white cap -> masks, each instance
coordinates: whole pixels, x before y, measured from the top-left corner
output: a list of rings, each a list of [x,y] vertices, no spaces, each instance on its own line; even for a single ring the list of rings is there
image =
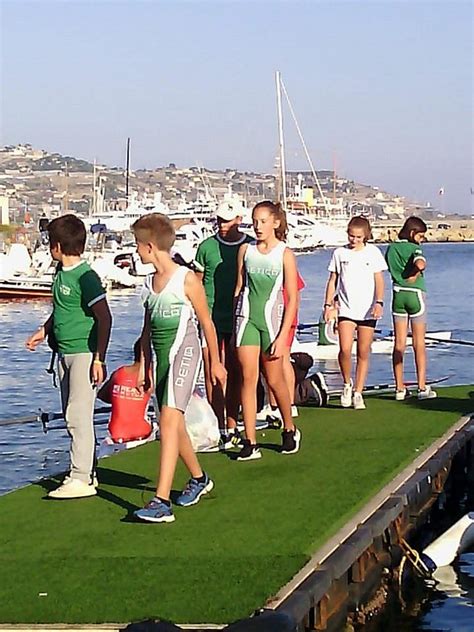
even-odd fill
[[[238,217],[243,216],[244,212],[243,206],[239,203],[225,202],[220,203],[216,212],[216,216],[226,221],[230,221]]]

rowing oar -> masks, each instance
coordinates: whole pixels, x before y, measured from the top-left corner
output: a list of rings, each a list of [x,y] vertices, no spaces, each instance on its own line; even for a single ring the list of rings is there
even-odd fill
[[[433,336],[428,333],[425,336],[425,340],[443,343],[449,343],[470,346],[474,346],[474,341],[463,340],[457,339],[448,338],[444,338]],[[380,334],[385,337],[390,336],[394,336],[394,330],[375,329],[375,333]],[[408,337],[413,337],[413,333],[407,333]]]
[[[18,417],[14,418],[0,419],[0,426],[3,426],[32,423],[42,423],[45,429],[47,423],[54,420],[63,419],[65,414],[61,413],[50,413],[44,412],[40,409],[37,415],[33,416]],[[94,414],[98,414],[109,413],[111,409],[110,405],[94,409]]]

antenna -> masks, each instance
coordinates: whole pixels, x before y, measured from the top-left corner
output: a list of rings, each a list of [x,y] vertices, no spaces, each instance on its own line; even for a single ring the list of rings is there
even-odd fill
[[[281,96],[281,85],[282,85],[280,72],[276,70],[275,80],[276,78],[277,102],[278,128],[279,138],[279,154],[281,185],[281,198],[283,210],[286,210],[287,206],[286,183],[286,171],[284,147],[283,124]]]
[[[130,165],[130,137],[128,137],[127,140],[126,161],[126,201],[128,207],[129,201],[129,187]]]

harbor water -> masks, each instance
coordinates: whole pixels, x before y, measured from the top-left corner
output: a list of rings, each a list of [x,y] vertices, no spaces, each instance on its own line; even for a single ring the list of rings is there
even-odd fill
[[[46,345],[32,353],[24,348],[25,339],[49,316],[51,306],[46,302],[18,302],[0,302],[0,314],[3,334],[0,343],[0,419],[33,416],[41,409],[48,412],[60,411],[59,392],[52,385],[51,376],[44,371],[49,366],[50,354]],[[428,301],[428,329],[432,331],[451,330],[453,339],[474,340],[474,243],[450,244],[426,244]],[[39,478],[65,470],[68,462],[68,440],[64,430],[55,430],[44,434],[38,423],[0,427],[0,495]],[[422,608],[413,616],[404,615],[396,620],[398,627],[384,629],[411,631],[417,630],[474,632],[474,552],[463,554],[453,569],[453,585],[445,590],[427,589]],[[140,333],[143,316],[139,290],[111,293],[109,299],[114,321],[108,356],[108,372],[131,359],[132,345]],[[298,257],[298,265],[306,284],[301,300],[300,323],[316,323],[320,314],[331,250],[320,250]],[[434,379],[447,376],[446,384],[474,384],[474,364],[472,360],[472,347],[452,344],[442,344],[428,347],[428,377]],[[378,354],[372,356],[368,384],[393,382],[390,355]],[[326,372],[329,385],[338,386],[340,381],[335,360],[317,363],[316,369]],[[390,284],[387,276],[384,316],[378,328],[390,330]],[[406,357],[406,380],[415,380],[413,357],[410,350]]]

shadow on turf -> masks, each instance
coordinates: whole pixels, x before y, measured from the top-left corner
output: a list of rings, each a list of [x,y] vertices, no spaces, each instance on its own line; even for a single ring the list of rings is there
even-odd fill
[[[243,620],[238,621],[227,626],[223,629],[229,632],[296,632],[297,628],[296,624],[292,617],[284,613],[265,612],[257,616]],[[157,621],[150,620],[129,624],[124,630],[128,632],[173,632],[182,630],[184,629],[168,621]]]
[[[398,405],[406,406],[417,409],[424,410],[429,410],[443,412],[457,412],[463,415],[468,414],[474,411],[474,391],[469,391],[466,398],[457,398],[438,396],[437,398],[426,400],[418,400],[414,394],[403,402],[397,402]],[[393,400],[393,395],[384,395],[380,398],[388,400]]]

